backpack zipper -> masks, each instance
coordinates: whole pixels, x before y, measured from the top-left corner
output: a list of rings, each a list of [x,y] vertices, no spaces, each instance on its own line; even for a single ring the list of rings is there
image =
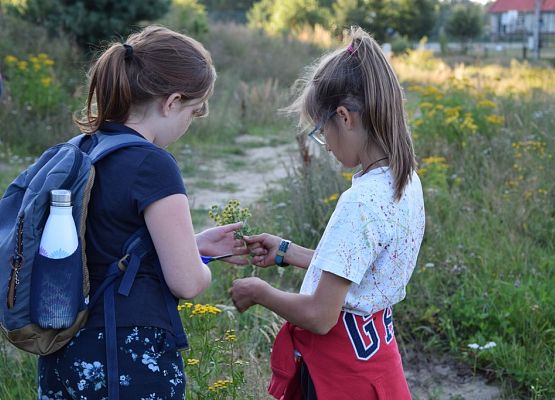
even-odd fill
[[[16,240],[15,249],[15,253],[12,257],[11,264],[12,268],[8,290],[7,306],[9,310],[14,307],[16,298],[16,290],[19,283],[19,279],[18,275],[19,271],[23,265],[24,261],[23,254],[23,232],[24,214],[20,215],[18,220]]]

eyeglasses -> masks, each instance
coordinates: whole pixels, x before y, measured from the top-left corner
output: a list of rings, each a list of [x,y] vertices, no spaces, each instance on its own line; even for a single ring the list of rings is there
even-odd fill
[[[308,132],[308,136],[317,143],[321,145],[326,145],[326,140],[324,132],[324,128],[327,122],[338,113],[334,110],[329,112],[324,119],[323,118],[309,134]]]
[[[337,114],[336,110],[328,112],[325,118],[322,119],[310,133],[308,133],[308,136],[317,143],[321,145],[326,145],[326,140],[324,132],[324,128],[328,121]],[[352,112],[357,112],[360,111],[356,108],[349,109],[348,107],[347,111]]]

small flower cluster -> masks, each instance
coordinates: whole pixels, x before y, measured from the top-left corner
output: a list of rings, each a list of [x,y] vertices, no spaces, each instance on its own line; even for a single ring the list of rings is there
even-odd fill
[[[209,217],[219,225],[224,225],[237,222],[243,222],[243,228],[235,233],[239,239],[244,235],[250,235],[250,229],[247,224],[247,220],[252,214],[248,208],[241,208],[239,200],[229,200],[222,210],[219,205],[213,205],[211,209],[208,212]]]
[[[215,392],[225,389],[234,382],[230,379],[226,379],[222,380],[218,380],[208,387],[209,392]]]
[[[7,80],[11,94],[20,104],[35,108],[41,111],[45,111],[61,104],[64,99],[64,94],[62,88],[56,80],[53,69],[54,61],[46,53],[41,53],[37,55],[29,55],[28,59],[20,59],[13,55],[7,55],[4,59],[6,67],[6,72]]]
[[[182,311],[186,309],[192,308],[194,303],[186,302],[177,306],[178,310],[178,311]]]
[[[485,350],[490,349],[496,347],[496,343],[491,341],[482,346],[476,343],[467,344],[469,345],[467,347],[474,350]]]
[[[224,337],[224,339],[228,341],[229,342],[235,342],[237,339],[236,335],[234,330],[226,330]]]
[[[188,358],[187,361],[187,365],[192,366],[197,365],[201,362],[200,361],[199,359],[192,358]]]
[[[203,315],[208,314],[216,315],[220,313],[221,313],[222,310],[212,305],[208,304],[194,304],[191,314],[193,316]]]
[[[421,100],[418,105],[419,109],[412,120],[415,133],[415,137],[433,135],[444,138],[450,143],[456,142],[465,147],[467,136],[476,134],[487,135],[497,134],[499,127],[505,123],[504,117],[495,113],[497,104],[486,96],[494,96],[489,92],[485,92],[482,88],[474,87],[465,79],[450,79],[438,87],[431,85],[425,86],[415,85],[408,89],[419,94]]]

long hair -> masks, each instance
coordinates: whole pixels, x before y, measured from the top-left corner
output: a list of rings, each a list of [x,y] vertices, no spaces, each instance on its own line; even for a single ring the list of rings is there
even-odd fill
[[[378,145],[388,157],[391,170],[395,178],[395,199],[399,201],[416,167],[416,163],[412,141],[406,117],[403,92],[396,75],[379,45],[370,35],[360,28],[355,27],[351,29],[351,43],[347,49],[342,48],[325,55],[307,70],[306,77],[298,81],[300,85],[300,94],[285,111],[299,113],[301,125],[308,123],[313,124],[320,120],[328,112],[342,105],[349,109],[359,111],[363,126],[368,135],[367,145]]]
[[[125,46],[121,43],[112,43],[93,64],[89,71],[89,91],[84,116],[75,120],[81,131],[91,134],[97,130],[103,122],[108,121],[123,123],[129,118],[130,110],[132,106],[146,103],[156,98],[162,98],[173,93],[180,93],[184,102],[192,100],[206,101],[212,93],[216,75],[210,54],[199,42],[187,36],[159,26],[149,26],[141,31],[130,35],[125,44],[131,48]]]

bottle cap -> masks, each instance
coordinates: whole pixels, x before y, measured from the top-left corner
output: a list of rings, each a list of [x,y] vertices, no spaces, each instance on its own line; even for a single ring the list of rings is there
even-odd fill
[[[52,190],[50,191],[51,197],[51,205],[54,206],[63,207],[67,207],[71,206],[71,191],[67,190]]]

